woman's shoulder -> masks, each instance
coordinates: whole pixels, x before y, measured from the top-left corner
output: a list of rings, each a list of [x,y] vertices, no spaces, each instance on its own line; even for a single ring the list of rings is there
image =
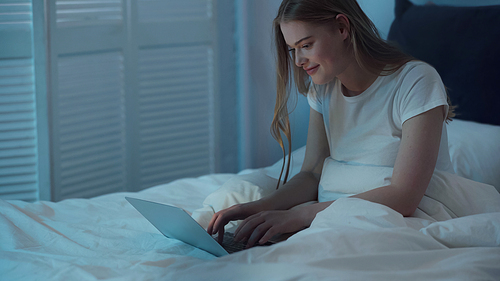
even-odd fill
[[[410,89],[416,84],[432,84],[437,82],[442,84],[441,78],[436,69],[429,64],[425,62],[417,60],[413,60],[408,62],[402,66],[395,72],[388,77],[389,81],[399,89]]]
[[[399,71],[396,72],[397,76],[399,76],[403,78],[418,78],[426,76],[432,76],[439,75],[435,69],[434,67],[427,63],[419,60],[413,60],[408,62],[401,67]]]

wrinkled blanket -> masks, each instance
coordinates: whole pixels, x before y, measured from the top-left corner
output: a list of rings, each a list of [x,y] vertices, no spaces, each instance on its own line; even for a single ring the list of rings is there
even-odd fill
[[[318,214],[310,227],[292,236],[288,240],[269,247],[258,247],[219,258],[176,240],[164,237],[123,198],[128,196],[180,206],[191,213],[202,205],[203,200],[234,175],[220,174],[193,179],[185,179],[148,189],[138,193],[116,193],[92,199],[71,199],[56,203],[44,202],[0,201],[0,280],[371,280],[500,280],[500,213],[479,214],[438,222],[417,218],[404,218],[398,213],[384,206],[359,199],[346,198],[340,199]]]

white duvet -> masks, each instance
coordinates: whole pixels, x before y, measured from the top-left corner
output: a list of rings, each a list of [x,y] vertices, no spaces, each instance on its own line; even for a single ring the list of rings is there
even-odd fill
[[[20,201],[0,201],[0,280],[291,280],[500,280],[500,213],[485,213],[438,222],[415,218],[404,218],[396,212],[384,206],[358,199],[342,198],[317,215],[310,228],[296,234],[286,241],[272,246],[255,248],[219,258],[176,240],[164,237],[123,198],[128,196],[177,205],[191,212],[199,208],[207,197],[235,175],[217,174],[194,179],[186,179],[148,189],[139,193],[118,193],[91,199],[71,199],[56,203],[47,202],[27,203]]]

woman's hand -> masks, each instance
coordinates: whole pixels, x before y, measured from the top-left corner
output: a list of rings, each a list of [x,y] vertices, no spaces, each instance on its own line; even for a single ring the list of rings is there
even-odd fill
[[[241,220],[267,209],[266,205],[263,201],[260,200],[247,203],[234,205],[226,209],[220,211],[214,214],[211,220],[208,225],[207,232],[211,235],[218,233],[218,242],[222,243],[224,235],[224,229],[225,225],[231,221],[237,220]]]
[[[278,234],[293,233],[309,227],[314,217],[309,216],[309,212],[304,212],[302,207],[298,209],[263,211],[246,218],[240,225],[235,232],[235,241],[248,239],[246,247],[249,248],[253,246],[257,243],[262,244],[266,243],[269,239]]]
[[[235,232],[235,241],[247,239],[247,248],[254,246],[256,243],[261,244],[265,243],[274,236],[278,234],[294,233],[309,227],[316,216],[316,214],[331,205],[334,201],[322,202],[321,203],[310,201],[294,207],[288,210],[277,210],[260,212],[245,219],[240,225]]]

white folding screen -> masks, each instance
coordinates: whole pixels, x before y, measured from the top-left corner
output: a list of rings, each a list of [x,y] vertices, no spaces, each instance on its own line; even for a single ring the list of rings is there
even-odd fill
[[[18,199],[33,201],[38,199],[38,159],[36,113],[36,105],[34,89],[34,73],[31,44],[32,32],[32,8],[30,0],[2,0],[0,4],[0,198],[5,199]]]
[[[53,197],[56,201],[73,197],[90,197],[115,191],[136,191],[182,177],[197,176],[215,171],[214,128],[214,65],[213,48],[215,35],[212,11],[213,2],[209,0],[158,1],[146,0],[88,0],[70,1],[57,0],[48,7],[51,12],[51,100]]]
[[[228,0],[0,0],[0,198],[29,200],[59,200],[75,197],[90,197],[117,191],[135,191],[183,177],[192,177],[214,172],[237,172],[237,111],[234,33],[234,2]]]

